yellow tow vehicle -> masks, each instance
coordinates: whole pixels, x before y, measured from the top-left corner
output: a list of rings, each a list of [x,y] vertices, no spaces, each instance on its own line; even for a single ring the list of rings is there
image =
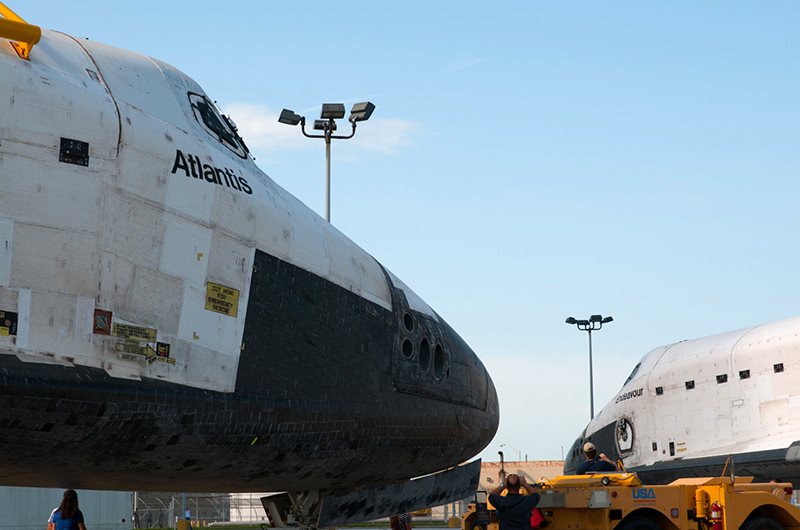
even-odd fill
[[[642,485],[635,473],[605,473],[593,475],[562,476],[541,483],[539,513],[534,515],[533,527],[557,530],[800,530],[800,508],[791,504],[792,485],[788,483],[752,483],[753,477],[694,478],[680,479],[666,485]],[[497,514],[486,498],[486,492],[480,492],[461,519],[461,530],[499,530]]]

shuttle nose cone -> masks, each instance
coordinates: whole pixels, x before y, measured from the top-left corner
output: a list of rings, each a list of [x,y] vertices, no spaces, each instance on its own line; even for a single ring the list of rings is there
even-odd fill
[[[485,376],[487,384],[487,405],[485,410],[485,414],[487,422],[487,428],[490,435],[485,441],[484,447],[490,443],[494,436],[499,426],[499,405],[498,398],[495,386],[487,371]]]
[[[445,340],[450,346],[452,354],[452,366],[450,376],[451,389],[458,400],[467,406],[458,420],[466,427],[462,433],[464,448],[469,450],[471,454],[463,456],[465,460],[480,452],[493,440],[499,425],[499,405],[497,393],[493,380],[480,359],[459,335],[443,321],[440,322],[445,331]]]
[[[482,424],[480,428],[481,434],[476,441],[477,450],[476,453],[484,449],[493,439],[497,431],[499,424],[499,402],[495,386],[491,377],[479,359],[478,366],[483,371],[482,380],[482,386],[485,386],[486,390],[485,406],[481,418]]]
[[[416,414],[425,411],[427,425],[438,426],[426,434],[426,442],[432,450],[436,446],[436,461],[443,467],[456,465],[474,457],[490,443],[496,433],[499,422],[499,409],[497,393],[493,382],[482,362],[462,338],[438,315],[432,312],[428,314],[410,310],[400,313],[396,347],[391,369],[393,389],[409,398],[415,410],[407,411]]]
[[[412,424],[423,423],[432,428],[426,429],[424,451],[432,456],[431,466],[438,465],[442,468],[460,464],[474,457],[492,441],[499,424],[499,409],[497,393],[493,382],[482,362],[469,346],[445,320],[395,276],[389,273],[395,291],[393,312],[396,319],[394,352],[390,367],[392,387],[409,407],[405,408],[404,414],[425,415],[426,419],[411,418]],[[422,450],[414,449],[416,457],[421,457]]]

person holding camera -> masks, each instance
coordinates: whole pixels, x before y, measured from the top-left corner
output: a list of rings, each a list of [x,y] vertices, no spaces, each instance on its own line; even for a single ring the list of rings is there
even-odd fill
[[[506,477],[505,471],[500,471],[500,485],[490,492],[488,500],[497,511],[499,522],[499,530],[531,530],[531,512],[537,505],[540,499],[540,495],[534,491],[538,486],[530,485],[524,476],[510,474]],[[506,496],[500,496],[503,489],[507,490]],[[526,491],[527,495],[523,494],[522,490]]]

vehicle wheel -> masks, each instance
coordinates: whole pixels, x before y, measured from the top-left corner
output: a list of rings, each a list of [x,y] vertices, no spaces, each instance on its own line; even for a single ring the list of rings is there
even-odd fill
[[[784,527],[776,520],[770,517],[762,515],[756,515],[749,518],[740,528],[740,530],[784,530]]]
[[[484,526],[479,524],[477,524],[473,521],[471,528],[471,530],[486,530]]]
[[[630,518],[624,521],[617,529],[622,530],[660,530],[657,524],[649,518],[639,516]]]

